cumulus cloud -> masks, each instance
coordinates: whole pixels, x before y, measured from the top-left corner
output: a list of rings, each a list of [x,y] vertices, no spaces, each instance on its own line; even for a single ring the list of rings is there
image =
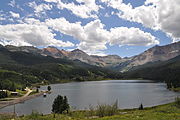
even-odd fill
[[[20,18],[20,17],[19,13],[16,13],[11,11],[9,12],[13,18]]]
[[[84,25],[84,23],[78,22],[73,23],[68,21],[64,18],[58,18],[54,19],[48,18],[43,18],[44,23],[37,19],[33,18],[25,18],[21,19],[22,21],[17,24],[0,25],[0,44],[4,45],[9,44],[20,46],[24,45],[43,46],[50,46],[48,45],[56,46],[69,47],[75,45],[68,41],[64,42],[55,38],[56,34],[59,32],[73,37],[74,39],[79,41],[78,48],[83,50],[90,54],[103,54],[103,50],[107,49],[107,44],[120,46],[124,45],[135,46],[148,46],[152,45],[159,44],[159,42],[152,34],[143,31],[138,28],[119,27],[111,28],[109,30],[105,29],[105,26],[98,17],[98,13],[101,6],[96,4],[96,0],[78,0],[69,2],[60,0],[43,0],[46,1],[40,4],[37,2],[31,2],[27,4],[34,9],[33,16],[42,17],[41,15],[46,15],[46,10],[52,10],[56,6],[59,10],[65,9],[69,10],[73,14],[82,18],[95,18],[94,20]],[[145,5],[139,7],[133,8],[131,4],[124,4],[122,0],[100,0],[108,5],[108,6],[119,10],[118,16],[124,19],[135,22],[141,23],[145,26],[155,29],[161,29],[167,33],[172,36],[179,36],[179,31],[174,34],[179,28],[176,22],[179,20],[168,13],[174,13],[167,6],[162,10],[156,9],[159,8],[154,5],[160,4],[154,0],[147,0]],[[9,13],[15,18],[19,18],[18,14],[11,11]],[[107,18],[108,17],[113,14],[117,14],[113,10],[112,13],[106,14]],[[167,24],[169,17],[175,22]],[[177,25],[176,26],[170,28],[169,24]],[[158,11],[162,12],[162,16],[159,15]],[[12,5],[14,4],[14,0],[13,0]],[[0,15],[0,19],[3,17]],[[162,11],[166,9],[165,12]]]
[[[159,44],[159,41],[153,36],[149,33],[142,31],[138,28],[133,28],[135,27],[130,28],[124,27],[120,27],[118,28],[114,28],[110,29],[111,35],[111,39],[110,44],[112,45],[116,44],[121,45],[126,45],[135,46],[133,45],[140,46],[148,46],[152,45]]]
[[[124,4],[122,0],[101,0],[101,1],[106,3],[109,6],[115,9],[118,9],[119,11],[118,17],[131,21],[140,23],[147,27],[151,28],[155,30],[161,30],[172,37],[174,41],[176,41],[180,39],[180,28],[179,24],[180,18],[180,1],[176,0],[146,0],[144,5],[138,7],[132,8],[134,7],[130,4]]]
[[[81,24],[80,22],[72,23],[71,23],[64,18],[58,18],[56,19],[48,19],[46,20],[46,24],[54,29],[54,30],[59,31],[64,34],[72,36],[76,38],[81,38],[79,39],[83,38],[82,39],[84,38],[83,35],[80,35],[83,33],[83,29],[80,24]]]
[[[64,42],[60,40],[55,39],[56,34],[52,33],[52,31],[46,26],[45,25],[29,24],[23,23],[25,24],[14,24],[4,25],[0,25],[0,44],[6,45],[9,44],[17,46],[50,46],[48,45],[64,47],[69,47],[73,46],[73,43],[66,41],[68,42]],[[43,33],[42,31],[43,29]]]
[[[60,9],[67,9],[69,10],[74,14],[79,17],[84,18],[97,18],[96,12],[97,13],[99,9],[99,7],[100,6],[96,5],[95,0],[77,0],[75,1],[79,3],[78,5],[73,2],[69,3],[65,3],[60,0],[43,0],[47,2],[52,2],[57,3],[57,7]]]
[[[159,41],[153,36],[149,33],[144,32],[137,28],[135,28],[119,27],[110,29],[110,31],[104,29],[104,24],[102,24],[100,20],[95,20],[90,22],[83,26],[82,26],[80,22],[72,23],[63,18],[60,18],[56,19],[52,19],[46,20],[46,24],[53,29],[67,35],[69,35],[80,41],[80,43],[77,47],[85,51],[90,54],[93,54],[101,51],[107,49],[106,45],[108,44],[115,45],[136,45],[147,46],[152,45],[159,44]]]

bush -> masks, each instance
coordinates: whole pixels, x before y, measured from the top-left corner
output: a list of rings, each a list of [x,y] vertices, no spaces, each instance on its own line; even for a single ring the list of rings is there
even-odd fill
[[[3,98],[9,97],[8,96],[7,91],[0,91],[0,99]]]
[[[98,117],[99,115],[99,117],[110,116],[115,115],[118,111],[118,103],[117,100],[114,104],[110,105],[104,104],[100,104],[97,106],[97,110],[95,111],[98,113],[96,113]]]
[[[40,115],[40,113],[36,111],[32,111],[31,115],[27,117],[29,118],[27,119],[33,120],[37,120],[37,119]]]
[[[91,116],[95,115],[95,110],[93,106],[91,105],[89,105],[89,111],[87,112],[87,116]]]

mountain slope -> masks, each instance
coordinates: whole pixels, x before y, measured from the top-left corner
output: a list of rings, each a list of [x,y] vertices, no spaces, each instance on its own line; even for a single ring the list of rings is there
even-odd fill
[[[138,55],[131,58],[127,59],[127,61],[125,61],[116,66],[115,68],[120,70],[121,71],[127,71],[134,67],[135,66],[137,66],[145,64],[150,62],[165,61],[173,58],[180,55],[180,42],[175,42],[177,43],[168,44],[170,45],[160,46],[155,46]]]
[[[30,46],[25,46],[17,47],[9,45],[7,46],[5,46],[9,51],[14,52],[21,51],[36,54],[40,54],[44,56],[50,56],[56,58],[66,58],[72,60],[76,60],[76,59],[91,65],[101,66],[103,67],[107,66],[111,66],[115,64],[117,64],[123,61],[124,60],[120,57],[116,55],[100,56],[93,56],[89,55],[81,50],[77,49],[76,49],[72,51],[66,51],[62,49],[62,50],[57,49],[56,47],[50,46],[46,48],[40,49]]]
[[[51,56],[55,58],[63,58],[67,57],[69,52],[64,50],[60,50],[55,47],[46,47],[48,48],[43,48],[41,52],[41,54],[47,56],[45,55]]]
[[[41,54],[41,51],[43,51],[35,47],[31,46],[22,46],[18,47],[10,45],[6,45],[8,46],[5,46],[5,48],[12,52],[14,52],[18,51],[30,53],[37,54]]]
[[[160,61],[152,63],[148,63],[140,66],[135,67],[128,72],[123,74],[125,75],[125,78],[138,78],[149,79],[157,81],[162,81],[166,82],[169,88],[173,86],[174,87],[180,87],[180,56],[178,56],[174,58],[167,61]]]
[[[21,85],[30,84],[40,82],[38,83],[44,82],[53,83],[65,81],[70,80],[76,81],[95,80],[100,80],[109,78],[113,79],[114,78],[121,78],[120,74],[100,67],[90,65],[77,60],[71,61],[73,60],[56,58],[49,56],[45,56],[38,54],[34,54],[30,52],[24,52],[15,50],[14,52],[10,51],[4,47],[0,45],[0,82],[7,83],[11,84],[16,82],[16,84]],[[14,73],[16,74],[11,74]]]

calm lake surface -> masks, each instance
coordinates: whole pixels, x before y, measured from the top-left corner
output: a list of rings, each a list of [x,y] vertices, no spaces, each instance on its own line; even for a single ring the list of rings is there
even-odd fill
[[[16,104],[15,106],[16,112],[18,115],[28,114],[32,113],[33,110],[37,111],[40,113],[47,114],[51,113],[51,108],[53,101],[58,94],[62,95],[66,95],[68,97],[69,103],[74,109],[85,109],[89,108],[89,104],[95,106],[99,103],[104,103],[109,104],[113,103],[117,100],[118,100],[118,104],[120,109],[128,108],[132,108],[139,107],[140,104],[143,103],[144,107],[149,106],[154,106],[156,105],[168,103],[174,101],[175,96],[180,96],[180,93],[173,92],[166,89],[166,85],[163,83],[154,83],[153,81],[147,80],[111,80],[107,81],[103,81],[81,82],[76,82],[61,84],[55,84],[51,85],[52,89],[52,93],[47,95],[46,99],[42,96],[32,99],[20,104]],[[0,110],[1,114],[3,112],[13,112],[14,106],[8,106]],[[47,90],[47,86],[43,86],[39,89],[43,90]]]

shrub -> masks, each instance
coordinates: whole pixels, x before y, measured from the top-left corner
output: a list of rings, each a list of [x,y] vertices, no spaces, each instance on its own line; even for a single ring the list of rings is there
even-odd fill
[[[8,96],[7,91],[0,91],[0,99],[3,98],[9,97]]]
[[[89,109],[86,113],[87,118],[88,117],[96,115],[95,114],[95,110],[94,106],[90,105],[89,104],[89,108],[87,109]]]
[[[115,103],[111,105],[103,104],[99,104],[97,107],[97,108],[96,112],[97,116],[102,117],[107,116],[111,116],[116,114],[118,110],[118,102],[116,101]]]
[[[180,98],[178,97],[175,98],[175,103],[178,108],[180,108]]]
[[[28,116],[28,119],[33,120],[37,120],[37,119],[40,115],[40,113],[36,111],[32,111],[31,115]]]

